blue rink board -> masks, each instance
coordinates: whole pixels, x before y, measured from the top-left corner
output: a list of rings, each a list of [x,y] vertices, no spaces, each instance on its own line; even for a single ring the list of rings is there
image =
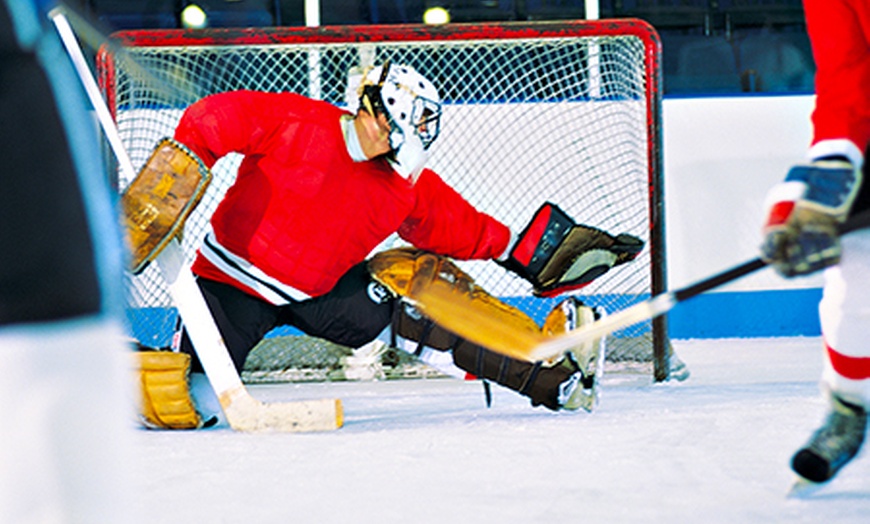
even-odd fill
[[[673,339],[707,338],[817,336],[821,331],[818,315],[818,304],[823,292],[820,288],[807,289],[767,291],[719,292],[703,294],[676,306],[669,314],[669,335]]]
[[[144,344],[154,347],[163,347],[169,345],[177,318],[176,308],[155,307],[153,308],[142,308],[128,309],[126,313],[131,335]],[[528,313],[539,325],[543,323],[545,316],[563,297],[545,299],[532,297],[500,297],[503,301]],[[606,303],[608,310],[620,310],[647,299],[650,295],[598,295],[596,296],[579,296],[587,305],[594,306]],[[637,336],[649,330],[649,324],[634,326],[615,332],[613,336]],[[280,327],[270,332],[267,336],[285,336],[302,334],[301,330],[291,327]]]
[[[821,298],[821,289],[803,289],[798,290],[723,292],[706,293],[679,304],[668,314],[669,336],[674,339],[713,338],[819,336],[818,302]],[[127,310],[132,336],[150,346],[159,347],[168,345],[177,314],[174,308],[140,308]],[[541,299],[530,297],[507,297],[504,301],[525,311],[540,311],[532,317],[539,324],[543,322],[542,316],[558,299]],[[620,297],[612,296],[581,297],[589,306],[604,303],[610,304],[609,308],[622,309],[649,297],[643,296]],[[616,332],[614,336],[636,336],[649,329],[647,324]],[[290,327],[273,330],[269,336],[281,336],[301,334],[300,330]],[[160,333],[144,326],[162,326]],[[552,302],[542,309],[541,300]],[[537,307],[529,307],[533,301]]]

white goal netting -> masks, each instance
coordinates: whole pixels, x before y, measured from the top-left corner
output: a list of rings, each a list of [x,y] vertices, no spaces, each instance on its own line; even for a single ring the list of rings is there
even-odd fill
[[[472,204],[520,231],[543,201],[553,201],[582,223],[643,238],[647,246],[635,262],[619,267],[577,293],[583,301],[615,312],[664,290],[664,265],[660,168],[658,40],[652,28],[638,21],[617,21],[434,26],[420,26],[176,31],[140,31],[117,33],[98,55],[99,78],[135,167],[140,168],[160,138],[171,135],[181,113],[189,104],[210,93],[241,89],[294,92],[344,105],[347,74],[352,67],[390,61],[410,64],[439,87],[443,101],[442,129],[428,164]],[[245,379],[327,380],[348,376],[342,369],[352,350],[307,337],[289,327],[275,330],[252,354],[246,366]],[[149,346],[167,346],[178,317],[157,269],[152,267],[127,281],[128,316],[134,336]],[[539,323],[556,302],[531,296],[530,285],[489,261],[459,264],[491,293],[521,308]],[[660,365],[669,350],[662,320],[637,325],[610,335],[609,360]],[[182,246],[191,258],[207,230],[209,216],[234,179],[240,157],[231,155],[214,166],[214,183],[186,225]],[[382,376],[425,376],[418,367],[409,372],[407,358],[387,351]],[[118,180],[121,190],[130,181]]]

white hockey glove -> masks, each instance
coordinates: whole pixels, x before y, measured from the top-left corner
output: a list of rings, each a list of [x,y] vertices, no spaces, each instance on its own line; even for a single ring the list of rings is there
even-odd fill
[[[817,160],[808,165],[799,165],[792,168],[783,182],[773,187],[767,197],[768,216],[764,228],[764,240],[761,250],[763,259],[771,264],[781,276],[790,277],[809,274],[838,263],[842,254],[837,227],[846,219],[862,181],[862,172],[846,160],[838,157]]]

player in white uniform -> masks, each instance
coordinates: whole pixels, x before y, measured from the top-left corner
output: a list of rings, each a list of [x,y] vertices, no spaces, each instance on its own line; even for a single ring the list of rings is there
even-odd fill
[[[870,230],[860,231],[838,239],[837,226],[852,214],[870,208],[866,158],[870,136],[870,3],[865,0],[805,0],[804,4],[809,34],[817,67],[816,84],[816,106],[812,116],[814,130],[808,164],[794,166],[783,183],[774,187],[768,196],[769,211],[762,254],[785,277],[808,274],[826,267],[824,292],[820,312],[825,358],[822,386],[829,404],[829,413],[824,423],[792,458],[792,467],[802,477],[815,482],[826,482],[857,454],[865,438],[870,389]]]

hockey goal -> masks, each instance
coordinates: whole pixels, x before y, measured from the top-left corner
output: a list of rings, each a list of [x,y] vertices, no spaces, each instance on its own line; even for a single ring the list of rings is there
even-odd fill
[[[543,201],[555,202],[579,222],[642,237],[647,246],[635,262],[615,269],[580,292],[582,301],[615,312],[665,290],[660,119],[660,40],[651,26],[639,20],[617,20],[456,25],[133,31],[116,33],[96,56],[100,81],[135,167],[142,166],[158,139],[171,135],[183,109],[206,94],[232,90],[290,91],[344,105],[347,75],[351,68],[380,62],[407,63],[435,82],[443,97],[442,132],[433,147],[429,165],[474,205],[520,231]],[[293,380],[339,378],[352,351],[301,335],[292,329],[279,329],[252,353],[243,376],[250,380],[265,374]],[[149,346],[168,345],[177,317],[158,271],[152,267],[126,282],[128,313],[133,335]],[[609,339],[609,361],[642,364],[659,380],[667,378],[670,349],[663,317],[613,333]],[[555,301],[532,297],[528,284],[489,261],[459,264],[487,290],[522,309],[540,323]],[[210,214],[233,180],[240,158],[231,154],[216,164],[212,186],[186,225],[183,244],[187,256],[192,257],[206,231]],[[389,247],[397,240],[389,238],[382,247]]]

